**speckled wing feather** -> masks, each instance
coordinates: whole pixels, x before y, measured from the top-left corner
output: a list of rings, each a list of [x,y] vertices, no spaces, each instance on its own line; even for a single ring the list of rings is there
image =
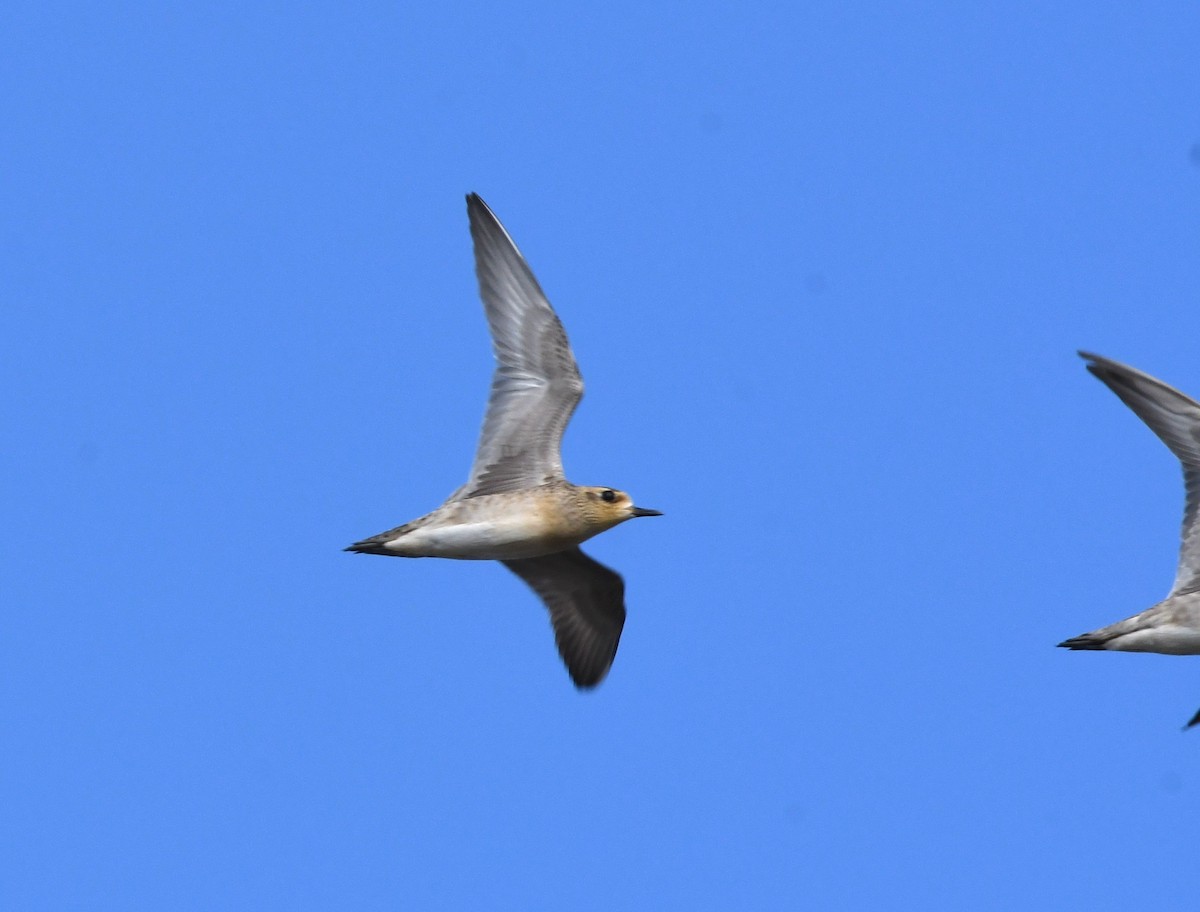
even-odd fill
[[[1182,462],[1186,495],[1178,570],[1170,595],[1175,595],[1200,587],[1200,404],[1163,382],[1131,367],[1087,352],[1079,352],[1088,362],[1088,370],[1102,381],[1133,411],[1139,416]]]
[[[563,478],[560,447],[564,430],[583,394],[583,383],[564,330],[529,267],[502,225],[480,197],[472,193],[466,198],[480,290],[491,334],[497,365],[475,460],[467,483],[452,496],[456,499],[525,489]]]
[[[559,652],[576,686],[580,688],[595,687],[605,677],[615,657],[626,614],[624,604],[624,584],[620,575],[584,554],[578,547],[539,557],[502,562],[535,591],[549,610]]]

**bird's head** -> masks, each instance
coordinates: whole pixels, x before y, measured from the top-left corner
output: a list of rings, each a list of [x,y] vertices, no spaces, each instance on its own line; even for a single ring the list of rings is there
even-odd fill
[[[597,527],[597,531],[603,531],[630,519],[638,517],[662,515],[660,511],[635,506],[630,496],[622,491],[606,487],[579,487],[578,491],[582,494],[582,503],[583,511],[590,525]]]

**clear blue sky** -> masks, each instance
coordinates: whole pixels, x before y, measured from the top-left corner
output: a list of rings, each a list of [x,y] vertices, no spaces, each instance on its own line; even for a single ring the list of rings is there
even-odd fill
[[[79,4],[11,2],[0,11],[0,493],[0,726],[0,906],[7,909],[1130,909],[1192,906],[1200,830],[1200,731],[1179,731],[1200,705],[1200,659],[1058,651],[1059,640],[1136,613],[1165,594],[1173,577],[1183,491],[1174,457],[1074,356],[1080,346],[1130,363],[1200,397],[1200,154],[1200,13],[1194,4],[801,4]],[[519,580],[494,563],[389,560],[341,553],[344,545],[430,510],[466,478],[492,370],[462,196],[477,190],[507,224],[564,320],[589,388],[563,452],[573,481],[618,486],[667,515],[607,532],[588,549],[627,578],[629,619],[613,673],[597,692],[577,694],[555,654],[545,612]]]

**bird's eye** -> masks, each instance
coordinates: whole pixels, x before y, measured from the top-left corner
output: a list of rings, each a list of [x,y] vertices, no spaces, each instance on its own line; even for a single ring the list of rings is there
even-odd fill
[[[610,503],[614,502],[617,498],[616,492],[610,489],[602,492],[600,496],[603,501]]]

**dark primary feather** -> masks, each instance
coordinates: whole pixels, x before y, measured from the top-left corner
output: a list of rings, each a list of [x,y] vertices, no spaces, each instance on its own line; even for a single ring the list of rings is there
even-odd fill
[[[538,595],[549,610],[559,652],[576,686],[582,688],[594,687],[605,677],[615,657],[626,614],[624,603],[624,582],[619,574],[584,554],[578,547],[535,558],[503,561],[504,565],[523,579]]]

